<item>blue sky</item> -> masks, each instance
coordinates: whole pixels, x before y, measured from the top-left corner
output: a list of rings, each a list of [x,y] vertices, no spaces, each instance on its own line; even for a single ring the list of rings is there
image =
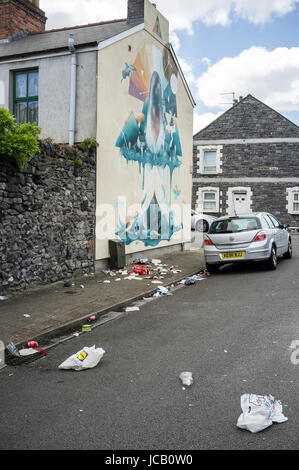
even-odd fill
[[[233,95],[221,95],[234,91],[236,98],[251,94],[299,125],[299,0],[155,0],[157,7],[170,21],[171,40],[178,56],[193,95],[197,104],[194,115],[194,133],[204,127],[230,107],[232,100]],[[40,5],[48,17],[48,28],[61,27],[126,17],[127,7],[127,0],[41,0]]]

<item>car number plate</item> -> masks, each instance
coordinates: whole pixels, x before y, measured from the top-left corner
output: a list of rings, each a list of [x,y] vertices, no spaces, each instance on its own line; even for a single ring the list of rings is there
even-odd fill
[[[244,258],[245,254],[244,252],[235,252],[233,253],[223,253],[222,255],[222,259],[231,259],[240,258]]]

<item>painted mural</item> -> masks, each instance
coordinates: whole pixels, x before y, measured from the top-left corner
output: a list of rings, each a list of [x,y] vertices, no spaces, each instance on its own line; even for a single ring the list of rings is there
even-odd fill
[[[163,240],[170,240],[174,233],[182,229],[182,224],[175,225],[175,217],[171,207],[172,201],[177,199],[181,192],[176,184],[173,190],[175,173],[182,164],[182,151],[179,130],[177,124],[178,111],[177,106],[178,77],[176,67],[169,51],[165,47],[163,53],[154,46],[148,46],[139,51],[134,63],[130,65],[126,64],[122,72],[122,81],[129,79],[128,89],[129,95],[140,101],[140,115],[130,113],[117,140],[116,145],[120,150],[120,156],[129,164],[139,165],[139,172],[142,176],[142,186],[143,196],[136,214],[128,220],[119,220],[117,235],[128,245],[134,241],[138,240],[143,242],[145,246],[156,246]]]

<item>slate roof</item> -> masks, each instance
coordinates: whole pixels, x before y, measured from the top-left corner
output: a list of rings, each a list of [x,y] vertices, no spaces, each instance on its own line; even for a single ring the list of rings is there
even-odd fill
[[[40,33],[34,33],[9,43],[0,44],[0,60],[9,59],[48,52],[68,50],[68,40],[71,33],[75,40],[75,46],[80,47],[95,45],[99,42],[101,42],[128,30],[136,26],[139,23],[127,24],[127,19],[123,19],[86,25],[60,29],[50,30]]]
[[[207,140],[230,139],[265,138],[299,138],[299,127],[276,111],[249,94],[248,96],[220,116],[209,125],[194,136],[194,140]]]

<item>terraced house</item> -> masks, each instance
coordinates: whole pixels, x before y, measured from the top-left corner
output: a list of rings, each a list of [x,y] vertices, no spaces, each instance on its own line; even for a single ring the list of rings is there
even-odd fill
[[[241,99],[235,105],[204,129],[199,132],[194,136],[193,166],[193,207],[212,215],[232,215],[255,211],[268,211],[274,215],[283,223],[287,223],[295,227],[299,227],[299,127],[251,95]]]
[[[35,122],[41,127],[41,138],[72,147],[88,138],[97,140],[96,181],[85,181],[90,206],[94,203],[95,231],[94,240],[80,240],[80,245],[94,246],[95,267],[105,266],[110,257],[108,240],[115,239],[123,241],[128,256],[145,251],[148,258],[150,250],[169,251],[188,248],[190,244],[190,211],[192,192],[192,149],[193,109],[195,104],[169,39],[169,22],[149,0],[127,0],[127,18],[52,30],[45,29],[47,14],[40,9],[38,0],[0,0],[0,106],[9,110],[15,117],[18,123]],[[60,227],[55,225],[56,215],[45,214],[53,232],[60,235],[63,246],[70,244]],[[66,187],[65,204],[78,206],[73,189]],[[36,178],[32,192],[43,191],[43,179]],[[47,201],[55,195],[50,191],[47,195]],[[45,213],[45,204],[41,201],[41,210]],[[43,263],[43,254],[39,254],[40,263]],[[58,174],[51,181],[59,181]]]

